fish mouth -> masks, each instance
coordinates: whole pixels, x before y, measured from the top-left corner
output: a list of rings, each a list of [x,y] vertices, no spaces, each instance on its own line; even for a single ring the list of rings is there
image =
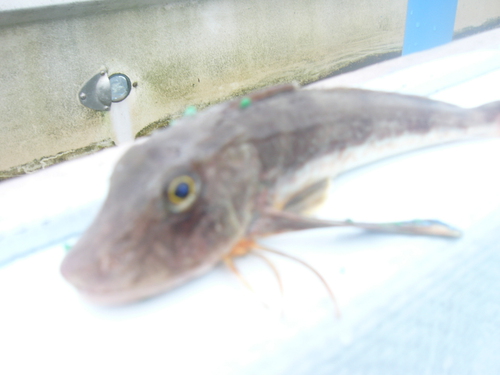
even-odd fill
[[[166,291],[174,286],[177,281],[174,275],[161,274],[149,279],[143,280],[134,277],[131,273],[122,271],[116,274],[98,272],[100,269],[98,263],[90,263],[90,266],[81,262],[76,262],[65,259],[61,265],[60,272],[64,279],[73,286],[83,299],[91,304],[105,306],[113,306],[124,305],[150,298],[155,295]]]
[[[131,289],[127,288],[114,290],[96,290],[81,288],[76,288],[83,300],[91,304],[105,307],[122,306],[128,305],[150,299],[157,295],[167,291],[170,288],[166,287],[161,288],[157,287],[151,288],[139,288]]]
[[[132,284],[107,288],[103,285],[83,285],[68,278],[63,274],[65,278],[77,291],[84,300],[94,305],[105,306],[114,306],[127,305],[144,300],[150,299],[175,287],[184,281],[184,276],[182,279],[177,277],[160,280],[153,282],[137,284]]]
[[[63,276],[69,283],[73,285],[80,295],[85,301],[95,305],[107,307],[120,306],[128,305],[153,298],[179,286],[207,272],[216,265],[216,263],[207,264],[182,272],[181,274],[138,284],[131,284],[107,288],[103,285],[90,286],[77,282],[64,274],[64,267],[61,271]]]

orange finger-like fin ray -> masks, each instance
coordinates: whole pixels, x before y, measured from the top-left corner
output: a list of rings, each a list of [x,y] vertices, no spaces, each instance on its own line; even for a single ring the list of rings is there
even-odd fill
[[[248,290],[256,296],[258,296],[258,295],[247,280],[245,279],[236,266],[233,261],[231,254],[223,258],[224,262],[226,265],[230,270],[239,280]],[[269,306],[263,300],[259,298],[260,302],[264,305],[265,308],[269,308]]]
[[[324,286],[329,294],[334,304],[336,318],[341,318],[341,314],[339,306],[335,296],[333,292],[326,281],[320,273],[310,265],[304,261],[298,258],[280,251],[266,247],[256,243],[254,243],[254,247],[259,249],[273,253],[290,259],[295,261],[301,264],[307,268],[315,274],[319,278],[321,282]]]
[[[284,289],[283,285],[282,280],[277,269],[273,263],[266,257],[264,255],[254,251],[252,251],[251,254],[260,258],[267,264],[272,271],[278,283],[280,291],[281,296],[283,297],[284,293]]]
[[[266,247],[257,243],[251,239],[246,238],[239,241],[233,248],[230,254],[224,257],[224,261],[236,276],[246,285],[248,289],[255,293],[246,280],[244,279],[236,268],[232,259],[232,257],[245,255],[251,253],[260,257],[270,266],[278,281],[281,293],[283,294],[283,287],[280,275],[272,262],[261,254],[257,253],[251,250],[257,249],[277,254],[295,261],[306,267],[316,275],[324,286],[333,302],[335,311],[335,316],[340,319],[341,313],[336,297],[326,281],[320,273],[310,265],[304,261],[298,258],[280,251]]]

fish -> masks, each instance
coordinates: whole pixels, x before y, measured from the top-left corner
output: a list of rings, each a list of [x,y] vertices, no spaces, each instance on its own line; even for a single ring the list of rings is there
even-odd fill
[[[340,88],[324,90],[300,89],[290,85],[281,85],[220,104],[181,119],[176,125],[156,132],[148,140],[129,149],[117,163],[110,179],[109,192],[98,215],[61,263],[61,274],[89,302],[100,305],[121,305],[153,297],[206,273],[224,259],[256,243],[259,238],[277,233],[321,227],[358,225],[349,221],[327,221],[308,216],[308,212],[319,204],[332,177],[355,167],[404,152],[443,143],[478,137],[500,137],[500,102],[493,102],[476,108],[468,109],[422,97],[352,88]],[[459,236],[458,231],[437,220],[381,224],[358,223],[361,228],[395,232]]]

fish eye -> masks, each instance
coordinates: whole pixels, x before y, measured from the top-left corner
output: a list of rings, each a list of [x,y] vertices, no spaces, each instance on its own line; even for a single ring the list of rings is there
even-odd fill
[[[195,180],[192,176],[188,175],[181,175],[172,179],[168,185],[166,193],[168,201],[168,207],[170,211],[175,212],[181,212],[187,210],[194,202],[198,194],[198,188],[197,184]]]

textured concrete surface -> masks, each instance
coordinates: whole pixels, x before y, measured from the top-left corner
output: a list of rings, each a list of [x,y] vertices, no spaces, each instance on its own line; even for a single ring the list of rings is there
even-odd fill
[[[484,24],[489,21],[490,21],[500,18],[500,2],[496,0],[458,0],[457,11],[455,25],[455,31],[457,32],[470,27],[476,27]]]
[[[405,3],[389,0],[365,0],[349,5],[343,2],[320,0],[259,1],[208,0],[174,2],[164,5],[122,10],[92,15],[9,26],[0,29],[0,36],[3,52],[0,56],[1,73],[0,110],[3,114],[0,125],[3,136],[0,141],[0,170],[65,150],[79,148],[106,138],[114,138],[109,113],[97,112],[81,106],[76,98],[79,88],[104,65],[110,73],[121,72],[127,74],[137,86],[127,100],[134,134],[150,123],[173,114],[181,113],[187,105],[204,106],[250,89],[285,81],[309,82],[325,76],[337,68],[366,55],[401,49],[405,9]]]
[[[322,0],[252,1],[216,0],[168,1],[150,0],[142,2],[110,1],[77,2],[31,9],[11,10],[0,8],[0,42],[2,49],[0,56],[0,112],[3,116],[0,120],[0,171],[34,161],[85,148],[90,144],[117,139],[112,128],[113,116],[108,112],[97,112],[79,105],[77,94],[81,86],[104,66],[112,73],[121,72],[127,74],[137,85],[121,107],[131,119],[132,136],[149,124],[181,114],[188,104],[203,107],[256,88],[293,80],[303,83],[315,81],[354,61],[377,54],[399,51],[402,47],[406,7],[406,2],[391,0],[362,0],[354,2]],[[500,17],[500,6],[497,1],[485,0],[477,1],[463,0],[459,6],[456,25],[460,29],[479,25],[491,18]],[[25,169],[31,170],[36,167],[30,164]]]

